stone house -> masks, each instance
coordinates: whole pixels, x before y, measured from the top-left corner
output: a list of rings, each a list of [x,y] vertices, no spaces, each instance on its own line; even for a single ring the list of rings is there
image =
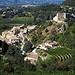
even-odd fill
[[[29,53],[27,53],[25,59],[24,57],[24,61],[29,60],[30,60],[31,63],[35,63],[33,62],[38,60],[37,59],[40,57],[32,52]]]
[[[35,28],[36,26],[37,25],[29,26],[31,25],[27,26],[28,31],[29,31]]]
[[[20,42],[20,38],[16,37],[11,37],[10,39],[9,37],[9,42],[13,44],[13,43],[18,42],[19,43]]]
[[[54,17],[53,18],[54,21],[63,21],[67,18],[66,13],[56,13],[58,14]]]

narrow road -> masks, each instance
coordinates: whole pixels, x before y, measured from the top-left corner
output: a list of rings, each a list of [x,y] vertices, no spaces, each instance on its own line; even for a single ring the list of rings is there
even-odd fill
[[[23,50],[25,42],[24,44],[24,42],[25,38],[23,37],[21,49],[22,53],[23,56],[25,53],[25,51]]]

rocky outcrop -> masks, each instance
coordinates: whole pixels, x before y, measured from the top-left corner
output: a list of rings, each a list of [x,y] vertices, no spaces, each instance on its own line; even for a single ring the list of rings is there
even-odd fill
[[[61,27],[59,32],[61,33],[65,31],[68,27],[67,23],[64,23]]]

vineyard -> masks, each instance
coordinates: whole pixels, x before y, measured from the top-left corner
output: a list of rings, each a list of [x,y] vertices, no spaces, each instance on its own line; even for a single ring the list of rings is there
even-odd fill
[[[66,48],[59,48],[61,47],[54,49],[50,49],[46,51],[44,51],[50,55],[50,57],[55,57],[57,60],[62,62],[62,61],[67,59],[72,58],[71,52],[72,51]]]
[[[61,62],[66,60],[70,58],[72,58],[71,52],[72,51],[66,48],[62,48],[58,47],[59,48],[52,49],[52,48],[48,50],[39,50],[38,48],[37,53],[43,58],[47,58],[45,57],[52,58],[52,57],[56,58],[56,60]]]

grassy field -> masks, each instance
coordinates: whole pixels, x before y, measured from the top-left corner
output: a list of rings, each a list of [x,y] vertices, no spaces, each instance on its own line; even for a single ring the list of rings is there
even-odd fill
[[[14,26],[22,24],[29,25],[31,25],[33,22],[33,18],[31,17],[16,17],[15,15],[15,17],[11,19],[6,18],[2,18],[0,15],[0,27],[4,26],[5,25],[10,26],[8,27],[11,27],[6,29],[7,30],[11,28]],[[0,36],[2,32],[6,30],[5,29],[2,29],[0,31]]]
[[[32,24],[33,22],[33,18],[31,17],[15,17],[11,19],[3,18],[0,17],[0,25],[8,24],[6,25],[15,24]]]

